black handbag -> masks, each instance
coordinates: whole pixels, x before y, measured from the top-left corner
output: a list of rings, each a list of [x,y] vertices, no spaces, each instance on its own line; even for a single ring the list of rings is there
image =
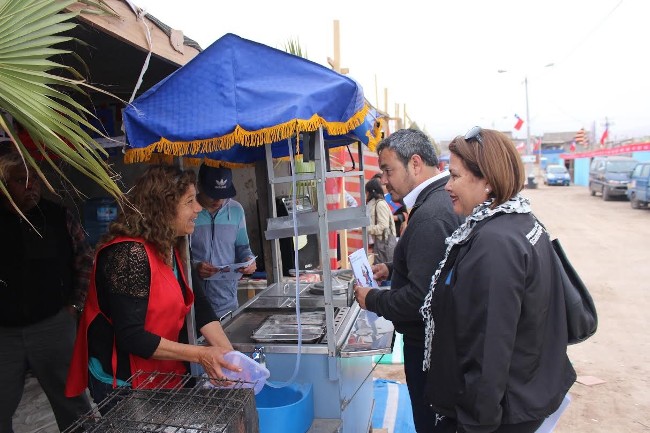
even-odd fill
[[[561,276],[565,300],[567,322],[568,338],[568,344],[575,344],[584,341],[593,335],[597,329],[598,321],[596,309],[592,298],[587,288],[568,259],[558,239],[555,239],[551,241],[555,254],[557,267]]]

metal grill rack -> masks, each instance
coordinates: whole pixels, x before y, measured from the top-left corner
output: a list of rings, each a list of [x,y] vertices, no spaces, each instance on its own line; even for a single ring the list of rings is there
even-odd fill
[[[128,382],[133,383],[135,377],[145,378],[144,384],[137,388],[122,387],[115,390],[97,407],[82,417],[63,433],[93,432],[102,433],[158,432],[163,433],[197,433],[209,432],[228,433],[259,433],[258,419],[252,384],[247,382],[228,382],[221,380],[213,380],[217,385],[221,384],[225,387],[217,387],[206,377],[160,373],[137,372]],[[100,411],[106,413],[100,417]]]

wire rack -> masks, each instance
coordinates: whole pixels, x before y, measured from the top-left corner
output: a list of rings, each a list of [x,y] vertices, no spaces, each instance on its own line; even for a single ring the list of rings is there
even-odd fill
[[[116,389],[94,409],[82,417],[63,433],[93,432],[100,433],[160,432],[165,433],[196,433],[209,432],[228,433],[259,432],[258,420],[252,384],[245,382],[228,382],[220,380],[211,380],[206,377],[160,373],[138,372],[128,382],[139,383],[135,378],[144,379],[141,386],[134,388],[124,387]]]

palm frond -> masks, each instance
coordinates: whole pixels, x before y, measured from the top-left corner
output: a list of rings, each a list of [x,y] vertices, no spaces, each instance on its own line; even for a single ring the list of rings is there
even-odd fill
[[[299,57],[307,59],[307,52],[303,50],[301,46],[298,38],[294,39],[290,39],[285,43],[284,47],[284,51]]]
[[[52,60],[53,56],[70,55],[75,54],[53,46],[72,39],[62,35],[77,25],[69,21],[77,16],[79,12],[67,12],[67,8],[76,2],[72,0],[5,0],[0,2],[0,108],[26,129],[42,156],[63,179],[70,183],[49,155],[57,157],[99,185],[111,195],[121,202],[122,192],[114,180],[116,176],[102,157],[105,153],[102,148],[89,134],[94,133],[104,135],[88,121],[94,115],[72,97],[87,97],[83,87],[90,87],[82,80],[62,76],[59,72],[64,71],[72,77],[82,77],[77,70]],[[0,128],[6,132],[26,162],[45,182],[49,190],[54,190],[12,127],[8,116],[3,115],[0,121]],[[93,1],[81,1],[91,10],[116,14],[103,0]],[[7,196],[6,186],[1,184],[0,193]],[[48,71],[57,70],[57,75]]]

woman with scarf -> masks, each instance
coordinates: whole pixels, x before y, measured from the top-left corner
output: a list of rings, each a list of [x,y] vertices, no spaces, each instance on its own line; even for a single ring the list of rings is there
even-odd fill
[[[520,195],[526,177],[521,158],[511,140],[500,132],[473,127],[465,136],[456,137],[450,144],[450,179],[446,186],[456,213],[466,217],[465,221],[447,240],[447,251],[432,279],[431,289],[420,311],[426,323],[424,368],[428,373],[426,397],[440,419],[437,432],[534,432],[557,409],[577,376],[566,354],[567,336],[564,298],[561,284],[552,264],[554,252],[548,234],[532,213],[528,200]]]

